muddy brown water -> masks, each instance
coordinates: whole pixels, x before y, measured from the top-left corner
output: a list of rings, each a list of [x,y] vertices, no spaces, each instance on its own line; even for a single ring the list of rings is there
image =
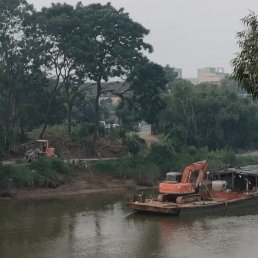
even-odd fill
[[[224,257],[258,257],[258,205],[238,210],[231,210],[227,213],[212,214],[178,217],[172,217],[137,214],[129,210],[125,204],[132,193],[121,193],[117,194],[105,194],[91,195],[80,198],[54,200],[0,201],[0,258],[41,258],[49,257],[66,258],[92,257],[96,258],[131,257],[143,258],[154,257],[207,257],[211,258]]]

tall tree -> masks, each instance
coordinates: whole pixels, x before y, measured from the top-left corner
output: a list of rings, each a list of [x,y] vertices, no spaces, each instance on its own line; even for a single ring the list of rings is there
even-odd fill
[[[125,99],[129,104],[129,109],[133,111],[138,114],[137,116],[144,120],[153,126],[158,123],[159,119],[159,112],[166,107],[165,103],[162,97],[162,93],[165,93],[167,81],[165,72],[162,66],[146,60],[143,62],[139,62],[131,72],[126,81],[131,85],[129,89],[132,93],[131,97]]]
[[[49,97],[45,104],[47,108],[44,115],[44,121],[42,130],[39,137],[42,138],[49,122],[50,117],[53,112],[53,106],[61,92],[63,88],[63,92],[66,96],[65,100],[67,101],[68,107],[68,129],[71,134],[71,114],[75,96],[71,96],[71,92],[76,92],[81,84],[84,82],[85,73],[81,72],[81,66],[79,68],[73,56],[74,48],[76,41],[71,33],[71,28],[77,27],[72,23],[77,20],[73,18],[74,7],[70,5],[57,3],[59,4],[54,4],[49,8],[44,7],[41,11],[36,13],[33,17],[34,18],[27,21],[30,25],[30,27],[26,32],[28,37],[33,39],[35,47],[34,50],[37,57],[32,60],[34,64],[40,65],[41,70],[45,71],[46,76],[53,82],[49,88]]]
[[[88,78],[96,83],[97,93],[96,91],[95,106],[95,130],[92,145],[92,153],[94,153],[94,147],[98,129],[99,107],[99,97],[109,89],[102,86],[102,82],[110,80],[112,78],[120,78],[124,79],[135,65],[142,59],[143,54],[143,50],[147,50],[152,53],[152,46],[144,42],[143,37],[149,34],[149,30],[145,29],[142,25],[132,20],[127,13],[125,13],[123,8],[117,10],[109,3],[105,5],[97,4],[92,4],[84,7],[81,3],[78,3],[75,10],[76,16],[80,21],[80,26],[73,32],[74,36],[77,35],[80,51],[77,56],[77,62],[84,64]]]
[[[64,96],[64,100],[67,104],[68,114],[67,118],[68,122],[68,133],[71,134],[72,110],[76,99],[82,97],[82,92],[88,89],[93,83],[85,83],[87,78],[84,64],[76,61],[79,57],[80,53],[80,40],[77,35],[77,31],[81,26],[81,22],[76,15],[76,13],[73,6],[67,4],[53,3],[51,7],[47,8],[43,8],[39,16],[44,17],[41,19],[42,31],[46,31],[45,38],[51,38],[50,45],[44,45],[45,66],[51,70],[55,69],[55,74],[56,86],[53,90],[53,100],[56,93],[62,92]],[[45,127],[47,122],[47,116],[46,118]],[[50,108],[51,106],[51,102],[49,102]]]
[[[237,55],[231,62],[233,69],[233,75],[247,92],[252,94],[253,98],[258,98],[258,23],[257,16],[254,12],[250,12],[250,14],[240,20],[246,28],[242,31],[237,33],[238,41],[237,43],[241,51]]]
[[[8,146],[10,144],[12,131],[14,125],[16,106],[20,96],[22,89],[25,84],[26,78],[32,71],[31,60],[32,59],[31,52],[32,47],[27,38],[25,32],[26,28],[25,19],[34,12],[33,6],[28,4],[25,0],[1,0],[0,3],[0,85],[2,92],[5,92],[7,100],[6,107],[7,105],[5,116],[6,134],[5,141]]]

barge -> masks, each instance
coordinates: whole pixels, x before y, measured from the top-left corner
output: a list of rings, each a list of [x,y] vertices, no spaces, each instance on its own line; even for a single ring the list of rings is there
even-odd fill
[[[173,215],[177,216],[179,215],[199,213],[226,210],[232,208],[241,208],[247,206],[258,204],[258,191],[257,184],[258,166],[254,165],[241,168],[232,168],[227,171],[217,172],[214,176],[218,177],[217,180],[211,181],[212,189],[208,189],[203,180],[206,174],[207,164],[206,160],[201,162],[195,163],[188,166],[181,175],[177,172],[171,172],[167,173],[167,180],[159,184],[159,190],[160,194],[155,198],[145,199],[145,195],[134,195],[133,201],[127,203],[128,207],[133,210],[139,212]],[[198,167],[197,174],[195,168],[197,163]],[[175,179],[182,178],[180,183]],[[195,174],[195,179],[190,176]],[[168,178],[170,177],[174,175],[174,178]],[[193,193],[193,188],[196,191]]]
[[[127,206],[131,209],[138,212],[157,213],[161,214],[174,215],[178,216],[179,215],[198,213],[209,212],[221,210],[226,210],[230,208],[245,207],[245,206],[254,205],[258,204],[258,192],[252,192],[240,194],[230,193],[225,193],[222,199],[221,192],[210,191],[214,196],[219,195],[218,199],[215,196],[214,199],[208,198],[202,198],[198,201],[182,203],[168,202],[170,201],[161,202],[156,199],[146,199],[143,201],[139,201],[141,200],[129,202],[128,201]]]

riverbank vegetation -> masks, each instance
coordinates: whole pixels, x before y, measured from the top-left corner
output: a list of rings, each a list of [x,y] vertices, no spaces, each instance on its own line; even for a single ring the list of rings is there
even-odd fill
[[[50,187],[55,188],[64,183],[65,181],[71,174],[74,170],[74,165],[68,165],[62,160],[58,158],[52,158],[54,159],[44,157],[40,159],[29,163],[16,164],[15,166],[0,166],[0,175],[1,181],[3,189],[5,186],[26,187],[30,188],[35,187]]]
[[[144,157],[139,155],[135,155],[128,157],[124,157],[118,160],[98,160],[93,166],[94,169],[100,173],[108,174],[115,178],[124,179],[133,179],[137,184],[151,186],[155,185],[158,180],[164,179],[167,172],[174,171],[182,171],[189,164],[196,161],[204,160],[208,160],[208,170],[210,173],[225,169],[229,167],[241,166],[253,164],[258,164],[258,157],[250,156],[244,156],[238,155],[231,149],[226,148],[221,150],[217,150],[209,151],[208,148],[202,148],[198,149],[193,146],[185,147],[180,153],[175,151],[171,142],[161,140],[159,143],[153,143],[150,150],[149,155]]]
[[[153,52],[153,47],[143,40],[150,32],[140,24],[132,20],[123,8],[117,10],[109,3],[105,5],[95,4],[84,6],[80,2],[75,6],[57,3],[37,11],[24,0],[0,0],[0,157],[9,159],[16,158],[27,149],[25,147],[29,140],[55,137],[50,144],[54,148],[59,159],[41,159],[25,165],[0,167],[1,182],[21,186],[56,187],[64,182],[73,170],[61,159],[72,158],[97,158],[110,157],[119,159],[106,161],[100,160],[93,165],[94,170],[103,173],[107,173],[115,178],[132,179],[141,184],[151,185],[157,180],[164,177],[167,171],[180,171],[189,163],[200,160],[208,160],[210,172],[227,167],[257,163],[257,158],[236,156],[237,152],[258,148],[258,104],[248,97],[237,82],[231,78],[226,78],[218,85],[203,83],[195,86],[186,80],[176,79],[177,73],[168,65],[163,67],[148,60],[143,51]],[[147,122],[151,127],[151,132],[159,137],[159,142],[153,143],[149,149],[137,133],[141,121]],[[120,125],[113,125],[115,116]],[[112,82],[114,78],[119,78],[120,82]]]

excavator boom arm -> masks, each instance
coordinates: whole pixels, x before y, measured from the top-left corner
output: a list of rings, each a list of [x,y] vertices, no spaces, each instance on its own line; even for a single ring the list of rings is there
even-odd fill
[[[202,182],[205,176],[205,175],[207,169],[207,165],[208,165],[206,160],[202,161],[201,161],[193,163],[186,167],[183,172],[182,175],[181,183],[189,183],[190,181],[190,177],[192,172],[196,171],[200,171],[199,172],[198,178],[196,182],[197,185]]]

